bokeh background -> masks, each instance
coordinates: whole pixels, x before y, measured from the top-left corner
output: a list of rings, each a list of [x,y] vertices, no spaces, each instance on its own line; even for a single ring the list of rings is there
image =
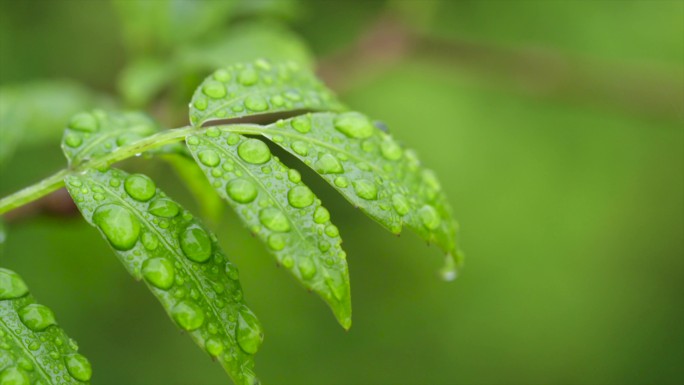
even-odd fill
[[[460,224],[459,240],[468,260],[460,278],[450,284],[436,278],[442,255],[408,232],[396,238],[350,207],[332,189],[308,173],[305,178],[329,207],[345,241],[351,272],[354,326],[345,334],[319,299],[299,287],[227,209],[211,225],[240,269],[247,300],[263,322],[267,337],[257,357],[257,373],[266,384],[682,384],[684,373],[684,1],[607,1],[340,1],[28,1],[0,0],[0,83],[4,114],[10,109],[26,134],[20,137],[5,122],[0,136],[0,194],[5,195],[60,169],[64,163],[58,144],[63,126],[72,112],[97,106],[144,109],[172,128],[185,124],[190,92],[214,67],[257,57],[290,58],[311,64],[348,105],[386,122],[394,136],[415,150],[440,177]],[[131,280],[94,228],[87,226],[59,194],[6,217],[7,236],[0,264],[21,273],[37,298],[54,309],[60,322],[94,364],[93,384],[229,384],[224,372],[174,326],[144,286]],[[122,166],[151,174],[169,193],[197,211],[192,197],[162,163],[133,161]]]

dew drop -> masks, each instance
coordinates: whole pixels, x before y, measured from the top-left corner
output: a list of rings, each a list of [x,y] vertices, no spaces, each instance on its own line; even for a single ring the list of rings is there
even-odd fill
[[[339,231],[337,227],[335,225],[331,224],[329,224],[329,225],[325,227],[325,232],[328,236],[332,237],[336,237],[339,235]]]
[[[304,279],[309,279],[313,278],[316,272],[316,267],[311,258],[301,258],[298,263],[298,269]]]
[[[318,206],[314,212],[314,222],[318,223],[319,224],[325,223],[330,220],[330,215],[328,210],[324,207],[322,206]]]
[[[410,210],[410,206],[408,200],[401,194],[396,193],[398,194],[393,194],[391,198],[393,207],[398,214],[403,216],[407,214]]]
[[[89,113],[79,113],[71,118],[69,124],[69,128],[79,131],[90,132],[95,132],[98,128],[98,123],[96,117]]]
[[[246,98],[244,103],[246,108],[250,109],[249,110],[258,112],[268,110],[268,104],[265,99],[260,96],[253,95]]]
[[[202,89],[203,93],[212,98],[217,99],[224,97],[226,94],[226,89],[223,84],[218,82],[210,81],[203,85]]]
[[[310,206],[314,200],[314,195],[312,191],[306,186],[302,185],[298,185],[290,189],[287,196],[289,204],[296,208],[302,208]]]
[[[147,282],[156,287],[163,290],[167,290],[173,286],[175,276],[173,264],[169,260],[159,257],[145,260],[142,266],[142,272],[143,276]]]
[[[155,194],[156,190],[156,187],[153,181],[148,177],[144,175],[140,174],[134,174],[127,177],[124,183],[124,187],[126,192],[133,198],[139,201],[145,202],[152,198]]]
[[[237,178],[232,180],[227,184],[226,188],[226,192],[230,198],[239,203],[248,203],[253,201],[257,197],[258,191],[254,184],[250,181],[246,179],[242,178]]]
[[[190,260],[201,263],[207,261],[211,256],[212,250],[212,246],[210,238],[206,231],[203,228],[196,224],[191,224],[182,232],[179,239],[181,248],[183,252]]]
[[[202,326],[205,320],[205,314],[199,305],[189,300],[182,300],[172,308],[171,315],[181,328],[187,331],[191,331],[197,329]]]
[[[22,297],[28,293],[28,288],[20,276],[16,273],[8,269],[0,268],[0,300],[12,299]]]
[[[27,373],[21,369],[17,367],[10,367],[2,371],[0,375],[0,385],[30,385],[30,379]]]
[[[217,70],[214,74],[214,78],[218,81],[223,82],[228,82],[231,78],[231,76],[230,72],[224,69],[219,69],[221,70]]]
[[[74,148],[78,147],[82,144],[82,140],[81,136],[73,133],[70,133],[66,135],[64,140],[67,146]]]
[[[105,235],[114,248],[120,250],[129,250],[135,246],[140,232],[140,224],[134,215],[125,208],[112,204],[107,204],[97,208],[93,215],[93,221]]]
[[[252,68],[247,68],[243,70],[242,70],[238,76],[238,82],[244,86],[250,86],[256,84],[258,80],[258,73]]]
[[[305,142],[299,141],[295,141],[291,143],[291,147],[295,153],[301,156],[306,156],[308,153],[308,146]]]
[[[397,160],[401,158],[402,154],[402,150],[400,146],[396,142],[390,138],[386,138],[381,144],[381,152],[384,157],[389,160]]]
[[[149,232],[144,232],[141,237],[141,241],[142,241],[144,247],[148,250],[154,250],[158,247],[159,241],[156,236]]]
[[[291,123],[292,128],[301,133],[306,133],[310,131],[311,129],[311,122],[309,118],[305,116],[295,118]]]
[[[320,173],[324,174],[335,173],[343,173],[344,169],[339,161],[333,154],[325,153],[319,157],[314,166],[315,170]]]
[[[368,200],[373,200],[377,199],[377,195],[378,193],[377,188],[374,182],[364,179],[360,179],[352,182],[352,184],[357,195],[363,199]]]
[[[367,117],[357,112],[346,112],[338,115],[335,119],[334,124],[336,129],[351,138],[366,138],[372,136],[374,129],[372,124]]]
[[[288,172],[288,178],[291,182],[295,183],[299,183],[301,180],[301,175],[297,170],[293,169],[289,169]]]
[[[260,210],[259,215],[259,219],[264,226],[273,231],[280,232],[286,232],[290,230],[290,225],[289,221],[285,215],[282,211],[274,207],[268,207]]]
[[[263,142],[257,139],[250,138],[241,143],[238,148],[238,155],[245,161],[252,164],[261,164],[266,163],[270,159],[271,155],[270,151],[267,145]]]
[[[208,149],[207,150],[203,150],[199,152],[198,157],[201,163],[209,167],[213,167],[217,166],[220,162],[220,160],[219,156],[214,150]]]
[[[206,349],[209,354],[215,357],[219,355],[223,352],[224,348],[223,344],[216,338],[210,338],[205,344]]]
[[[423,224],[427,229],[432,230],[436,229],[441,224],[441,219],[436,209],[432,206],[428,205],[425,205],[419,209],[418,214]]]
[[[253,312],[250,309],[243,305],[240,309],[238,316],[238,324],[236,333],[238,344],[243,351],[249,354],[254,354],[258,351],[263,339],[263,332],[260,324]]]
[[[46,306],[38,304],[29,304],[21,309],[18,313],[21,321],[30,329],[34,331],[41,331],[52,325],[56,325],[56,321],[53,311]]]
[[[348,180],[346,177],[342,176],[339,176],[341,177],[337,177],[334,181],[334,184],[338,187],[342,188],[346,188],[348,185]]]
[[[332,275],[327,276],[325,280],[327,285],[330,289],[336,299],[340,301],[344,299],[346,295],[347,291],[347,285],[342,277],[335,274],[330,274]]]
[[[80,381],[84,382],[89,381],[92,375],[92,370],[90,362],[83,356],[79,354],[74,354],[66,357],[65,362],[67,369],[71,376]]]
[[[180,210],[179,206],[173,201],[169,199],[165,198],[160,198],[151,202],[149,206],[149,212],[157,217],[172,218],[178,215]]]
[[[279,234],[275,233],[277,234],[271,234],[268,238],[267,242],[270,248],[276,251],[281,251],[279,250],[285,249],[284,248],[286,244],[286,238],[283,234]]]

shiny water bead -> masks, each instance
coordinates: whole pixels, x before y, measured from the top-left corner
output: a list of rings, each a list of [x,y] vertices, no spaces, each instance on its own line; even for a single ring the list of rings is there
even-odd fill
[[[294,118],[291,123],[292,128],[301,133],[306,133],[310,131],[311,129],[311,121],[309,117],[305,116]]]
[[[396,142],[390,138],[387,138],[381,142],[381,153],[386,159],[391,160],[397,160],[401,158],[402,154],[402,150],[400,146]]]
[[[196,330],[204,324],[205,320],[205,315],[201,307],[191,300],[182,300],[173,307],[171,311],[171,315],[181,328],[187,331]]]
[[[201,111],[205,111],[208,106],[208,102],[206,98],[200,98],[202,99],[197,99],[193,104],[195,108]]]
[[[418,214],[422,222],[425,227],[431,230],[438,228],[441,222],[441,218],[435,208],[429,205],[425,205],[419,209]]]
[[[72,148],[78,147],[82,144],[82,140],[81,136],[73,133],[69,133],[65,135],[64,142],[70,147],[74,147]]]
[[[232,146],[238,143],[240,139],[240,136],[234,133],[230,133],[227,138],[226,141],[226,143]]]
[[[53,311],[46,306],[38,304],[30,304],[20,309],[18,313],[21,321],[30,329],[36,331],[41,331],[52,325],[56,325],[56,321]]]
[[[92,375],[92,370],[90,362],[83,356],[79,354],[73,354],[65,357],[65,362],[67,369],[71,376],[80,381],[84,382],[89,381]]]
[[[156,287],[163,290],[167,290],[173,286],[175,275],[174,266],[170,261],[164,258],[159,257],[157,258],[151,258],[144,261],[142,268],[142,272],[143,276],[147,282]]]
[[[226,89],[224,85],[219,82],[208,82],[203,85],[202,90],[203,93],[212,98],[217,99],[224,97],[226,94]]]
[[[342,176],[335,178],[334,183],[337,187],[344,188],[346,188],[348,185],[348,180],[346,177]]]
[[[179,239],[181,248],[183,252],[190,260],[201,263],[207,261],[211,256],[212,250],[212,246],[210,238],[206,231],[203,228],[196,224],[190,224],[181,234]]]
[[[99,125],[96,117],[89,113],[83,112],[85,113],[79,113],[72,117],[68,125],[71,129],[79,131],[89,132],[93,132],[97,130]]]
[[[320,206],[315,209],[314,214],[314,222],[320,224],[328,222],[330,220],[330,216],[329,212],[325,207],[321,206]]]
[[[238,148],[238,155],[245,161],[252,164],[262,164],[268,161],[271,157],[271,153],[267,145],[262,141],[255,139],[250,138],[241,143]]]
[[[220,162],[220,158],[218,154],[213,150],[209,149],[202,151],[198,153],[198,158],[200,162],[209,167],[213,167],[217,166]]]
[[[125,191],[133,198],[139,201],[145,202],[152,198],[155,194],[156,190],[156,187],[153,181],[148,177],[144,175],[140,174],[132,174],[125,179],[124,186]]]
[[[269,106],[265,99],[263,97],[256,95],[251,95],[246,98],[244,104],[245,102],[245,107],[252,111],[259,112],[267,110]]]
[[[157,237],[150,232],[144,232],[141,237],[141,241],[144,247],[148,250],[154,250],[158,247],[159,243],[159,241]]]
[[[273,231],[280,232],[287,232],[291,229],[290,223],[285,214],[281,210],[274,207],[268,207],[259,211],[259,219],[262,224],[269,229]]]
[[[332,237],[336,237],[339,235],[339,231],[337,227],[335,225],[331,224],[329,224],[329,225],[325,227],[325,232],[328,236]]]
[[[180,211],[178,204],[171,200],[166,198],[161,198],[155,200],[150,203],[149,208],[150,213],[156,216],[161,217],[168,218],[172,218],[178,215]]]
[[[28,288],[20,276],[14,272],[8,269],[0,268],[0,300],[12,299],[21,297],[28,294]]]
[[[339,160],[333,155],[328,153],[323,153],[325,154],[320,155],[318,159],[314,165],[315,170],[320,173],[324,174],[337,173],[343,173],[344,171],[343,167]]]
[[[347,136],[347,137],[361,139],[369,137],[373,135],[375,128],[367,117],[357,112],[347,112],[338,115],[333,122],[336,129]]]
[[[403,216],[407,214],[410,210],[410,205],[406,197],[401,194],[393,194],[391,198],[393,207],[398,214]]]
[[[254,69],[250,67],[243,70],[239,73],[238,78],[238,82],[244,86],[249,86],[253,85],[257,83],[259,78],[258,73]]]
[[[215,338],[211,338],[206,341],[205,346],[205,347],[207,351],[210,355],[215,357],[220,355],[223,351],[224,350],[224,346],[219,339]]]
[[[258,196],[258,191],[255,185],[250,181],[246,179],[242,178],[237,178],[228,182],[226,186],[226,192],[230,198],[239,203],[249,203],[253,201]]]
[[[301,175],[298,170],[293,169],[289,169],[288,172],[288,178],[291,182],[295,183],[299,183],[301,180]]]
[[[286,237],[282,234],[275,233],[277,234],[272,234],[268,237],[267,242],[270,248],[276,251],[283,250],[286,245]]]
[[[301,156],[305,156],[308,155],[308,151],[309,147],[305,142],[301,141],[295,141],[290,144],[290,146],[295,153]]]
[[[199,144],[199,139],[195,136],[191,136],[186,138],[186,141],[189,146],[195,146]]]
[[[352,182],[353,187],[357,195],[362,198],[366,200],[373,200],[377,199],[377,195],[378,193],[377,188],[374,182],[364,179],[360,179]]]
[[[237,338],[238,344],[243,351],[249,354],[254,354],[258,351],[263,339],[263,332],[260,324],[253,312],[245,306],[241,306],[238,317]]]
[[[304,279],[310,279],[314,277],[316,272],[316,267],[311,258],[300,258],[297,268]]]
[[[100,229],[114,248],[120,250],[129,250],[134,247],[138,239],[140,232],[140,224],[137,218],[129,211],[125,208],[121,206],[113,204],[107,204],[97,208],[93,215],[93,221]]]
[[[284,268],[291,269],[294,265],[294,260],[291,256],[287,256],[282,259],[282,264]]]
[[[30,379],[27,373],[23,370],[17,367],[10,367],[3,370],[0,374],[0,385],[30,385]]]
[[[306,186],[302,185],[298,185],[290,189],[287,196],[289,204],[296,208],[302,208],[310,206],[314,200],[314,195],[312,191]]]
[[[220,82],[228,82],[231,78],[231,73],[228,71],[224,69],[218,69],[214,74],[214,79]]]

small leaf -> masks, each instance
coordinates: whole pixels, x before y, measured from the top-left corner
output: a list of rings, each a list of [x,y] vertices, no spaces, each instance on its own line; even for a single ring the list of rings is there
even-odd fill
[[[220,196],[229,202],[252,233],[259,237],[282,266],[307,288],[317,293],[328,303],[341,325],[347,330],[351,325],[351,304],[346,256],[340,245],[341,241],[337,227],[330,222],[328,212],[307,186],[301,180],[301,176],[295,169],[289,169],[273,156],[264,142],[229,132],[222,132],[215,128],[210,128],[205,135],[188,137],[186,141],[190,150]]]
[[[194,93],[190,106],[190,121],[195,126],[200,126],[208,121],[234,118],[245,116],[285,111],[302,110],[330,110],[335,111],[343,109],[332,93],[307,69],[295,62],[274,63],[261,59],[251,63],[241,63],[223,68],[206,78]]]
[[[78,346],[58,325],[53,312],[46,306],[37,303],[29,293],[27,286],[18,274],[8,269],[0,268],[0,371],[0,384],[36,384],[40,383],[48,385],[77,384],[88,384],[92,374],[91,365],[85,357],[77,353]]]
[[[435,243],[447,253],[446,268],[441,274],[448,279],[455,273],[456,265],[461,264],[460,255],[455,245],[456,225],[447,200],[434,173],[422,167],[414,151],[404,148],[388,134],[379,129],[365,116],[356,112],[339,113],[317,113],[304,115],[265,126],[252,126],[246,131],[261,134],[297,157],[315,171],[355,206],[394,233],[400,233],[403,224],[407,225],[427,241]]]
[[[128,143],[135,141],[158,131],[159,127],[153,120],[144,114],[132,112],[107,112],[100,110],[89,112],[82,112],[73,116],[65,129],[62,141],[62,149],[71,166],[76,166],[91,158],[107,154]]]
[[[139,280],[143,279],[169,315],[182,329],[188,331],[197,344],[218,360],[235,382],[241,384],[253,384],[257,382],[253,372],[253,355],[261,342],[262,332],[256,317],[244,302],[236,268],[221,251],[214,235],[209,233],[192,215],[158,189],[152,180],[141,174],[128,174],[120,170],[112,169],[106,172],[91,170],[83,175],[71,175],[66,178],[67,188],[87,222],[98,228],[131,275]]]

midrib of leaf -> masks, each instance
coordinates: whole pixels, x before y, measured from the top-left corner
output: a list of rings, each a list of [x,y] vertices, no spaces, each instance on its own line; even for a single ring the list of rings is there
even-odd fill
[[[159,238],[161,243],[165,245],[167,250],[177,257],[176,260],[181,262],[187,272],[200,287],[206,288],[206,286],[202,280],[197,276],[194,269],[192,269],[184,255],[180,255],[174,247],[168,243],[166,237],[154,226],[149,223],[144,217],[140,215],[137,209],[131,205],[125,200],[121,199],[121,197],[111,192],[107,186],[98,182],[93,179],[89,180],[94,184],[98,185],[106,191],[108,195],[114,198],[133,213],[141,222],[145,224],[147,228],[154,232]],[[214,315],[215,315],[217,320],[223,320],[216,311],[212,301],[205,295],[205,291],[200,292],[210,306],[209,307]]]
[[[15,345],[20,347],[26,356],[30,357],[30,359],[34,364],[35,367],[39,368],[40,372],[43,374],[43,378],[48,379],[52,378],[45,370],[37,359],[37,358],[24,344],[19,336],[14,333],[13,329],[7,326],[1,316],[0,318],[0,323],[3,329],[10,334]],[[13,307],[12,303],[8,305]]]

